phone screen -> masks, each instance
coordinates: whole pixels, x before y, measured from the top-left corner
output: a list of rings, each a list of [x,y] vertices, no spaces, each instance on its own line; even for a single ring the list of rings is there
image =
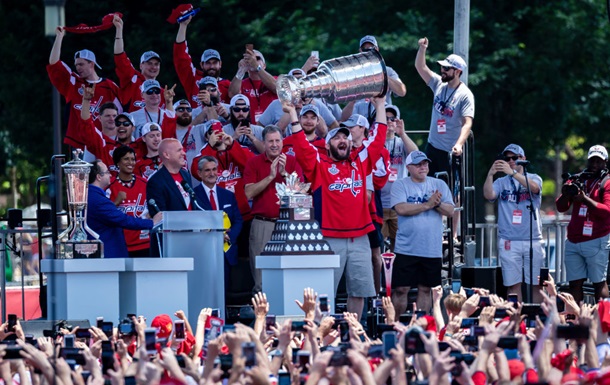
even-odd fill
[[[276,320],[276,316],[274,315],[267,315],[266,318],[266,331],[269,333],[273,333],[271,327],[275,326]]]
[[[254,367],[256,364],[256,359],[255,344],[251,342],[246,342],[242,344],[242,347],[243,355],[245,359],[245,366],[249,368]]]
[[[328,300],[328,296],[326,295],[320,295],[320,311],[323,312],[327,312],[329,311]]]
[[[452,292],[455,293],[459,293],[461,286],[461,280],[452,280]]]
[[[17,318],[16,314],[9,314],[8,317],[8,329],[9,331],[13,331],[14,327],[15,327],[17,322]]]
[[[147,354],[151,355],[156,353],[157,352],[156,347],[156,329],[155,329],[150,328],[145,330],[145,343]]]
[[[383,352],[385,357],[391,357],[390,350],[395,348],[396,346],[396,342],[397,334],[398,333],[394,332],[389,331],[391,332],[384,332],[382,336],[383,346]]]
[[[176,340],[184,340],[185,338],[185,326],[184,321],[180,320],[176,320],[175,323],[175,336]]]
[[[549,268],[541,268],[540,271],[540,276],[539,285],[542,286],[544,282],[549,280]]]

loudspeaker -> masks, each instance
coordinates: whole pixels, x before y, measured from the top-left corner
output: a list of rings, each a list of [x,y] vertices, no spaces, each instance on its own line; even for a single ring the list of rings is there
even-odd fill
[[[501,278],[501,268],[497,266],[468,267],[464,266],[461,269],[461,283],[463,287],[472,288],[474,287],[488,289],[490,293],[497,294],[497,278],[499,273]]]
[[[32,320],[28,321],[20,321],[20,324],[25,334],[32,334],[34,338],[43,337],[43,330],[53,330],[56,324],[62,321],[44,320]],[[76,327],[77,326],[81,329],[87,329],[91,327],[89,320],[65,320],[66,324],[72,327]]]
[[[12,208],[7,210],[8,218],[8,225],[9,229],[13,229],[23,227],[23,213],[21,209],[16,209]]]

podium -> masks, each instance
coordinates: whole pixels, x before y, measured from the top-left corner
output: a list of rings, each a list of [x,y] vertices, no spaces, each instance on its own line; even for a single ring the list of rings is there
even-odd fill
[[[328,294],[329,308],[334,310],[334,269],[339,268],[340,264],[339,256],[331,254],[319,255],[260,255],[256,257],[256,268],[262,270],[263,291],[267,296],[270,308],[269,314],[282,315],[295,315],[302,314],[302,310],[294,303],[295,298],[302,301],[304,288],[311,287],[319,294]]]
[[[102,315],[105,319],[115,321],[125,316],[120,314],[119,301],[119,273],[125,272],[125,259],[110,259],[43,259],[41,263],[41,271],[47,275],[48,284],[47,301],[49,310],[48,319],[87,319],[94,325],[97,317]]]
[[[150,321],[160,314],[172,314],[177,310],[188,311],[188,272],[193,269],[193,258],[130,258],[125,260],[125,272],[120,273],[119,282],[121,295],[119,300],[120,308],[120,313],[123,317],[127,314],[132,313],[143,316]]]
[[[193,269],[188,272],[188,309],[184,309],[191,324],[195,325],[201,309],[205,307],[218,308],[224,313],[225,306],[224,289],[224,253],[223,248],[224,238],[223,211],[163,211],[162,248],[162,258],[193,258]]]

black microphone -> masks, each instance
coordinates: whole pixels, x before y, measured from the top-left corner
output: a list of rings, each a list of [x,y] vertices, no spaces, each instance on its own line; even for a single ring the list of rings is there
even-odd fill
[[[152,198],[148,200],[148,204],[154,208],[157,212],[162,212],[156,203],[155,199],[152,199]]]
[[[526,160],[518,160],[514,163],[517,165],[522,166],[528,166],[530,165],[530,161]]]
[[[202,211],[206,211],[198,204],[196,197],[196,195],[194,191],[191,186],[190,186],[186,180],[182,180],[181,184],[183,188],[191,197],[192,202],[193,202],[198,209]]]

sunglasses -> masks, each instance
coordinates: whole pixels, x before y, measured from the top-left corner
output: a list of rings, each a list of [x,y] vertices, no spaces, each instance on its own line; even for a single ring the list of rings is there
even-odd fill
[[[388,121],[393,121],[391,122],[398,120],[396,117],[386,117]]]
[[[441,66],[441,69],[445,71],[449,71],[449,70],[453,69],[453,67],[447,66]]]
[[[217,88],[216,87],[212,87],[205,90],[208,92],[211,93],[217,92]]]
[[[131,122],[127,121],[119,121],[115,122],[115,123],[117,127],[120,126],[128,127],[132,125]]]
[[[190,107],[180,107],[176,108],[176,111],[179,112],[184,112],[184,111],[188,112],[192,112],[192,108]]]
[[[511,160],[516,161],[519,159],[519,156],[515,156],[517,155],[513,156],[505,156],[504,158],[506,162],[507,160],[507,162]]]
[[[160,94],[161,90],[158,88],[152,88],[154,89],[150,89],[145,92],[148,95],[156,94]]]
[[[248,107],[241,107],[243,108],[238,107],[234,107],[231,109],[235,112],[249,112],[250,110],[250,108]]]

